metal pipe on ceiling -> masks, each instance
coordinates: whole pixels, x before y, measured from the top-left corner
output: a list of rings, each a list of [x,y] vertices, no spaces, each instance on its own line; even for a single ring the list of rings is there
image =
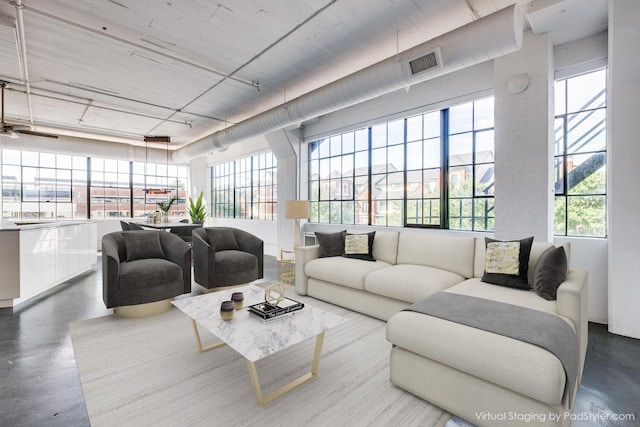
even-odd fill
[[[215,150],[225,149],[231,144],[324,115],[430,79],[502,56],[521,49],[523,36],[523,25],[519,7],[515,4],[429,41],[414,47],[306,94],[208,136],[175,151],[172,156],[172,160],[179,163],[210,154]],[[423,58],[435,60],[436,66],[417,72],[412,67],[420,67]]]
[[[16,16],[16,25],[18,38],[19,52],[22,66],[23,76],[22,76],[26,92],[30,126],[34,123],[30,84],[29,77],[28,63],[27,59],[26,40],[24,26],[23,7],[22,0],[15,0]]]

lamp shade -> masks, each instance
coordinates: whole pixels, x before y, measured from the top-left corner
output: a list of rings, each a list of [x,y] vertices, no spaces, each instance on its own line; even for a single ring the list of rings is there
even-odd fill
[[[310,214],[310,205],[309,201],[303,200],[293,200],[289,201],[286,201],[285,210],[285,218],[290,219],[308,219]]]

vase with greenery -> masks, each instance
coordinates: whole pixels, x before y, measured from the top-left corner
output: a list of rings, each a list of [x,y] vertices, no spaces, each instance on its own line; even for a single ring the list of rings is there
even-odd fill
[[[206,211],[206,207],[203,200],[203,192],[201,192],[195,202],[190,196],[189,201],[188,213],[191,219],[192,223],[203,223],[207,215]]]
[[[173,196],[172,198],[167,201],[156,202],[156,204],[160,209],[163,213],[163,220],[164,222],[168,222],[169,218],[169,211],[172,205],[178,200],[178,196]]]

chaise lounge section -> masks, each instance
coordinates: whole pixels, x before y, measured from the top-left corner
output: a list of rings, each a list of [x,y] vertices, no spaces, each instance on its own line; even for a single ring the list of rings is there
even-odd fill
[[[477,425],[530,425],[532,420],[541,425],[568,425],[583,367],[587,344],[587,273],[583,270],[569,268],[570,246],[564,245],[567,261],[566,277],[557,290],[557,300],[547,300],[532,290],[519,289],[482,282],[486,264],[485,256],[487,244],[484,238],[447,236],[409,231],[377,231],[373,240],[372,254],[375,262],[337,256],[320,257],[321,249],[318,245],[297,248],[296,292],[330,302],[387,321],[387,339],[392,345],[390,360],[390,380],[394,384]],[[527,342],[419,312],[405,310],[412,305],[443,292],[506,304],[523,313],[528,309],[551,315],[568,325],[577,342],[577,376],[573,386],[569,388],[566,372],[560,360],[548,350]],[[528,255],[526,279],[529,284],[533,282],[538,260],[553,244],[534,242]]]

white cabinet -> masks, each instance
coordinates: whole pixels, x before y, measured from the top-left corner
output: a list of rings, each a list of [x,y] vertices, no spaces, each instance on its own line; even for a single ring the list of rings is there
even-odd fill
[[[9,307],[14,306],[78,275],[89,270],[97,260],[97,225],[93,222],[61,222],[56,223],[22,226],[12,229],[0,230],[0,252],[3,256],[0,262],[5,277],[0,282],[0,307]],[[7,261],[8,257],[14,260],[12,264]]]

